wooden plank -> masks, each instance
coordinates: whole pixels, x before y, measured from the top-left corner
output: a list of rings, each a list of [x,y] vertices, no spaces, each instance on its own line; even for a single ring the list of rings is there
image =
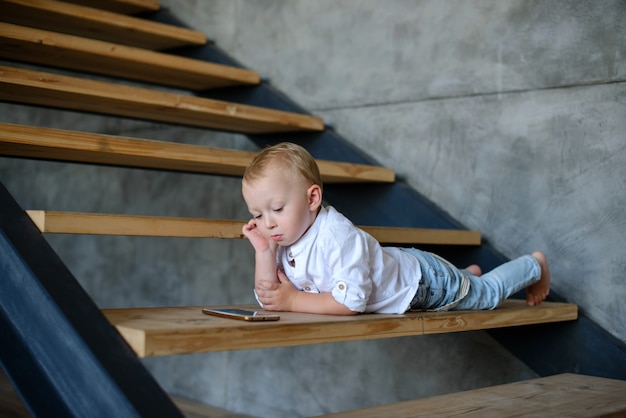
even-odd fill
[[[524,309],[523,314],[520,316],[520,307],[525,307],[525,301],[517,300],[513,300],[500,306],[497,310],[497,316],[494,316],[492,311],[485,310],[475,311],[470,315],[460,311],[451,311],[441,315],[432,315],[424,318],[424,334],[437,334],[454,332],[459,331],[482,330],[494,328],[502,328],[503,322],[508,327],[525,325],[531,323],[542,323],[557,322],[561,320],[561,315],[569,316],[572,312],[563,310],[563,305],[557,304],[543,303],[538,306],[542,309]],[[568,305],[571,307],[576,305]]]
[[[361,228],[365,230],[373,236],[380,242],[400,244],[417,244],[416,239],[419,237],[420,244],[447,245],[480,245],[481,241],[481,235],[479,231],[444,229],[414,228],[388,227],[370,226],[362,226]]]
[[[256,85],[261,79],[257,73],[249,70],[218,64],[117,44],[5,23],[0,23],[0,56],[6,58],[20,61],[94,73],[192,90],[201,90],[239,85]]]
[[[43,211],[36,211],[28,210],[28,214],[42,233],[111,235],[172,237],[203,238],[243,238],[241,231],[245,221],[237,221],[191,218],[168,218],[152,216],[117,215]]]
[[[37,127],[0,123],[0,155],[62,161],[70,161],[121,166],[149,168],[199,173],[241,176],[245,169],[256,153],[161,141],[157,141]],[[394,171],[383,167],[317,160],[324,183],[393,182],[395,178]]]
[[[172,397],[172,401],[180,410],[183,414],[185,418],[256,418],[246,414],[240,414],[200,403],[198,402],[192,401],[178,397]]]
[[[160,9],[160,4],[159,0],[63,0],[67,2],[94,8],[105,10],[112,12],[126,14],[132,14],[156,12]]]
[[[520,300],[506,300],[502,308],[490,311],[426,312],[413,312],[402,315],[376,314],[366,314],[351,316],[318,315],[288,312],[282,312],[280,321],[252,323],[204,315],[199,307],[183,307],[116,309],[107,309],[102,312],[129,343],[135,352],[141,357],[152,356],[289,346],[360,340],[365,340],[431,334],[431,329],[424,324],[432,318],[464,318],[469,327],[456,326],[448,331],[453,332],[480,329],[479,324],[484,321],[491,328],[573,320],[577,318],[577,306],[572,304],[545,302],[538,306],[530,307]],[[255,305],[243,305],[239,308],[258,309]],[[543,309],[549,313],[541,315],[535,314]],[[509,313],[517,315],[513,322]],[[503,310],[508,313],[501,316]]]
[[[626,417],[626,381],[574,374],[561,374],[553,376],[490,387],[387,405],[325,415],[328,418],[374,418],[383,417],[410,418],[426,416],[431,417],[474,417],[478,418],[501,417],[567,417],[572,418],[595,417]]]
[[[77,234],[143,236],[178,237],[207,238],[243,238],[241,230],[246,220],[221,220],[194,218],[185,218],[108,214],[45,211],[37,210],[27,210],[28,214],[42,233]],[[408,244],[480,245],[480,233],[476,231],[468,231],[460,230],[453,234],[449,234],[449,230],[413,228],[390,228],[394,231],[400,232],[401,236],[396,237],[381,227],[360,226],[360,228],[373,235],[379,242],[384,243]]]
[[[249,134],[255,134],[300,131],[321,131],[324,127],[323,121],[317,117],[191,96],[148,89],[29,70],[0,66],[0,100],[115,115],[119,116],[153,120]]]
[[[106,317],[118,330],[140,357],[192,353],[289,346],[403,336],[423,334],[421,320],[418,315],[399,316],[383,315],[334,316],[293,313],[281,313],[280,321],[250,323],[243,321],[214,317],[203,314],[200,307],[174,307],[166,308],[113,309],[103,311]],[[242,305],[241,308],[258,309],[258,306]]]
[[[200,32],[189,29],[138,18],[121,14],[54,0],[0,0],[0,20],[4,22],[90,38],[126,45],[155,50],[160,50],[192,45],[199,46],[206,44],[206,35]]]
[[[21,418],[30,418],[32,417],[22,400],[13,387],[13,386],[4,372],[2,368],[0,368],[0,417]]]

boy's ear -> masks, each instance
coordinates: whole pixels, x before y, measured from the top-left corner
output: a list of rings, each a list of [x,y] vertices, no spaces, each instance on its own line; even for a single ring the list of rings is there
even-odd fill
[[[308,191],[308,195],[309,207],[311,211],[317,210],[320,206],[322,202],[322,191],[320,185],[314,184],[309,187]]]

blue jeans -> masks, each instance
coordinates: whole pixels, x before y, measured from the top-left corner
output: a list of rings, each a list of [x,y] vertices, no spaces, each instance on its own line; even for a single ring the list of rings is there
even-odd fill
[[[418,290],[410,305],[410,310],[436,310],[441,307],[445,309],[464,310],[494,309],[510,296],[538,281],[541,275],[541,267],[534,257],[526,255],[503,264],[479,277],[471,275],[465,270],[459,269],[440,257],[430,253],[411,248],[401,249],[417,258],[420,264],[422,275]],[[463,283],[469,281],[469,289],[465,295]]]

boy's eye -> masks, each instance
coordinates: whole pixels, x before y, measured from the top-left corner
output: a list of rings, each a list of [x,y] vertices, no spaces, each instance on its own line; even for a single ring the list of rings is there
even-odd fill
[[[260,219],[262,215],[260,214],[256,215],[253,215],[253,218],[256,219]]]
[[[279,213],[283,211],[283,210],[282,206],[281,208],[274,209],[274,212]]]

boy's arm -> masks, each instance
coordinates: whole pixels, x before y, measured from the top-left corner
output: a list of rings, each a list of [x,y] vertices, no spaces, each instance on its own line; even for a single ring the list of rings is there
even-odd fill
[[[268,251],[261,253],[257,251],[255,254],[255,289],[257,289],[260,282],[264,281],[276,283],[280,283],[276,272],[276,257],[274,252],[268,250]]]
[[[277,244],[260,235],[256,228],[256,223],[253,218],[242,228],[242,232],[249,240],[255,250],[255,289],[261,280],[266,281],[272,281],[278,283],[278,279],[276,275],[276,258]]]
[[[259,300],[267,310],[300,312],[305,313],[340,315],[354,315],[360,313],[351,310],[344,305],[336,301],[331,293],[310,293],[297,290],[282,271],[278,271],[277,276],[280,283],[263,281],[259,282],[256,289]]]
[[[310,293],[298,291],[294,303],[294,311],[306,313],[310,313],[336,315],[354,315],[359,314],[359,312],[351,310],[344,305],[336,301],[331,293]]]

